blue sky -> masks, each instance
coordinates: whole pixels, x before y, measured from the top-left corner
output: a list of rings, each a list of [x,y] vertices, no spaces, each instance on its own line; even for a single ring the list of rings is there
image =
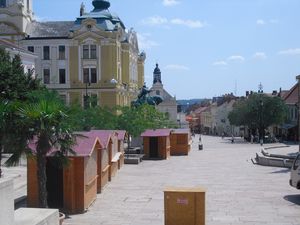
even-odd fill
[[[243,96],[246,90],[257,90],[260,82],[264,85],[264,92],[281,89],[290,89],[296,82],[295,77],[300,74],[300,0],[294,0],[110,0],[111,4],[110,11],[117,13],[128,29],[132,27],[138,32],[140,49],[145,51],[147,55],[145,70],[147,86],[152,86],[152,75],[155,63],[159,63],[162,73],[162,81],[169,94],[176,95],[177,99],[212,97],[233,92]],[[85,3],[87,11],[92,10],[92,0],[53,0],[40,2],[34,1],[34,9],[37,19],[45,21],[56,20],[74,20],[79,14],[79,9],[81,2]]]

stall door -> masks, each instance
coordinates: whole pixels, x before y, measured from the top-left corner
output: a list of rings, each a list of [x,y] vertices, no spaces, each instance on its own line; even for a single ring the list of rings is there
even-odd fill
[[[49,157],[47,160],[46,172],[47,176],[47,180],[46,187],[47,185],[48,199],[47,197],[49,209],[50,208],[55,208],[59,209],[63,208],[63,170],[57,161],[54,157],[52,158]]]
[[[150,141],[149,146],[150,144],[149,148],[150,146],[149,152],[150,150],[150,158],[157,158],[159,157],[158,150],[158,137],[150,137]]]

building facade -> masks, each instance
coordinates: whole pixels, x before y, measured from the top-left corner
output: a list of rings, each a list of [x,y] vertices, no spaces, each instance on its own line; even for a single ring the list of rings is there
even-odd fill
[[[177,105],[176,98],[171,96],[164,88],[162,82],[161,76],[161,72],[159,68],[158,64],[156,64],[156,68],[154,69],[153,78],[153,84],[151,88],[150,96],[160,96],[163,98],[163,102],[156,106],[159,111],[168,114],[170,120],[177,122]]]
[[[106,0],[92,0],[94,8],[91,12],[85,12],[85,7],[81,4],[79,17],[72,21],[38,22],[33,19],[32,0],[0,0],[0,38],[8,40],[32,52],[38,56],[36,63],[36,74],[44,83],[50,89],[57,90],[67,104],[74,103],[78,103],[82,105],[88,104],[112,107],[117,106],[128,106],[137,95],[144,82],[144,64],[146,57],[144,52],[139,52],[137,37],[136,32],[132,29],[127,30],[119,17],[115,14],[110,12],[110,2]]]

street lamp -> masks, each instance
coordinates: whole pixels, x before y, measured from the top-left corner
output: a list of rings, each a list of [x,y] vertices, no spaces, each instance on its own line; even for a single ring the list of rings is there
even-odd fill
[[[263,102],[262,98],[263,92],[263,86],[260,82],[259,87],[259,88],[258,92],[260,96],[259,105],[259,138],[260,144],[262,147],[263,143],[264,135],[263,118]]]
[[[85,82],[86,87],[85,85],[86,92],[84,98],[84,109],[90,108],[89,107],[89,99],[88,90],[88,86],[92,85],[91,84],[89,78],[90,77],[86,77]]]

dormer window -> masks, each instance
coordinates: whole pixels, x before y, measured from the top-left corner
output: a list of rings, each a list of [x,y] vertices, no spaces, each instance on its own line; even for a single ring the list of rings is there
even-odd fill
[[[5,2],[8,0],[0,0],[0,8],[3,8],[7,7],[7,3]]]

